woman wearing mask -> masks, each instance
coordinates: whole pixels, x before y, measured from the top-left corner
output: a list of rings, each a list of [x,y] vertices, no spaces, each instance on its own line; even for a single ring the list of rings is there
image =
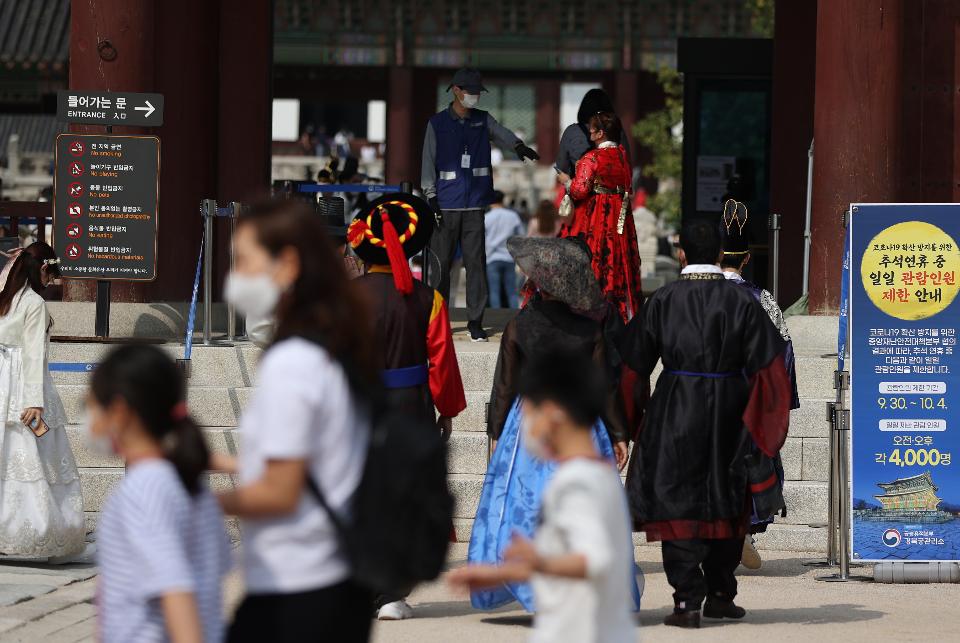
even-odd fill
[[[97,530],[99,575],[97,596],[100,639],[106,643],[169,641],[176,643],[223,640],[221,581],[229,569],[230,549],[220,508],[201,477],[209,462],[209,453],[200,430],[187,413],[184,381],[176,364],[158,349],[150,346],[127,346],[113,351],[93,373],[87,404],[87,435],[92,450],[124,457],[127,474],[106,500]]]
[[[379,384],[374,349],[368,337],[368,314],[346,276],[341,258],[334,253],[320,220],[300,203],[288,201],[262,204],[241,218],[234,238],[236,265],[226,284],[226,298],[244,314],[276,315],[277,329],[258,369],[258,384],[241,422],[242,446],[237,464],[224,460],[218,468],[239,470],[240,487],[219,497],[226,513],[240,517],[244,537],[243,558],[247,595],[238,610],[228,636],[229,642],[297,642],[322,638],[347,643],[367,640],[370,631],[372,597],[351,580],[351,572],[330,517],[306,489],[308,478],[318,485],[334,511],[345,512],[362,475],[369,426],[361,395]]]
[[[577,162],[575,178],[563,173],[559,175],[575,205],[574,213],[561,229],[560,237],[579,236],[585,240],[592,254],[592,267],[601,287],[604,298],[618,309],[624,322],[628,322],[640,308],[642,300],[639,253],[634,221],[629,206],[631,172],[625,149],[615,141],[620,141],[622,128],[618,117],[611,113],[598,113],[589,118],[588,131],[591,143],[595,146]]]
[[[51,325],[44,300],[38,293],[60,275],[59,261],[51,247],[44,242],[36,242],[23,250],[13,260],[0,294],[0,404],[4,425],[0,433],[0,553],[32,558],[53,558],[52,562],[64,562],[84,548],[85,524],[79,476],[64,427],[66,418],[63,406],[47,370],[48,331]]]

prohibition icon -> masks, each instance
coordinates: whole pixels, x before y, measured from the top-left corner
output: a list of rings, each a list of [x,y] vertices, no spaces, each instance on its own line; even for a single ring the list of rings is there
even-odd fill
[[[78,203],[71,203],[68,207],[68,215],[73,218],[79,218],[82,214],[82,206]]]
[[[81,141],[77,140],[72,142],[69,147],[70,153],[75,156],[79,156],[83,154],[84,150],[84,146]]]
[[[82,184],[78,182],[74,182],[69,185],[69,195],[73,197],[77,197],[82,196],[84,188]]]
[[[76,239],[80,238],[82,235],[82,229],[80,225],[76,223],[70,223],[66,229],[66,233],[69,238]]]
[[[76,161],[75,161],[70,164],[70,172],[72,176],[78,177],[83,175],[84,169],[83,165]]]
[[[72,260],[76,260],[81,257],[82,253],[80,246],[74,243],[70,243],[66,248],[66,255],[68,259]]]

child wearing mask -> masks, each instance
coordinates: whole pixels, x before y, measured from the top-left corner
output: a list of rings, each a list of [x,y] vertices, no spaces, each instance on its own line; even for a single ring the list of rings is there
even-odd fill
[[[618,643],[636,640],[636,626],[631,615],[634,605],[634,567],[630,522],[624,491],[614,463],[600,457],[591,434],[604,405],[607,392],[603,373],[590,359],[578,353],[554,351],[534,359],[521,376],[521,392],[524,415],[521,444],[537,458],[558,463],[556,471],[544,492],[540,524],[532,541],[517,535],[505,553],[503,564],[465,566],[451,572],[447,579],[453,586],[474,590],[531,581],[536,610],[532,643],[590,642]]]
[[[97,532],[99,577],[98,582],[99,640],[108,643],[171,641],[175,643],[223,640],[221,581],[229,569],[230,552],[221,509],[201,478],[210,456],[200,431],[186,411],[184,381],[175,363],[157,348],[149,346],[127,346],[112,352],[93,374],[87,402],[87,438],[93,451],[123,456],[127,466],[126,475],[105,502]]]

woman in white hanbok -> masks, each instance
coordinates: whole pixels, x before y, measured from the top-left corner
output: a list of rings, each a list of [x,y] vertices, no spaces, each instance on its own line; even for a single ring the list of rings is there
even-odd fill
[[[47,369],[48,331],[51,325],[44,300],[37,292],[60,275],[59,261],[49,244],[38,242],[26,248],[15,257],[0,291],[0,419],[3,423],[0,433],[0,554],[31,559],[60,558],[84,550],[85,524],[79,475],[64,427],[66,423],[65,411]],[[38,438],[30,427],[45,422],[50,431]]]

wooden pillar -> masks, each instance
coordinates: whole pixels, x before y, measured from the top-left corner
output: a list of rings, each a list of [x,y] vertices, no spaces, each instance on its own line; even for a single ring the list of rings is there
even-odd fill
[[[562,129],[566,124],[559,123],[560,83],[556,80],[540,80],[535,83],[536,127],[535,140],[542,163],[554,163],[559,150],[559,140]]]
[[[796,301],[802,293],[803,277],[802,273],[807,190],[808,149],[813,136],[816,45],[816,3],[777,0],[773,66],[770,168],[771,175],[770,211],[781,214],[779,271],[780,304],[785,307]]]
[[[420,173],[420,161],[416,154],[422,147],[422,133],[426,123],[413,123],[413,70],[408,66],[390,66],[388,80],[389,89],[387,111],[387,138],[385,172],[386,183],[396,183],[409,180],[415,185],[419,185]]]
[[[69,87],[76,90],[147,92],[157,91],[154,74],[156,60],[154,42],[155,3],[149,0],[71,0]],[[146,301],[149,284],[129,282],[115,282],[112,289],[112,298],[116,301]],[[64,299],[70,301],[91,301],[95,298],[96,284],[93,280],[65,280]],[[70,125],[70,132],[89,134],[106,134],[106,127],[93,125]],[[114,134],[141,134],[150,131],[144,128],[116,127]]]
[[[219,70],[218,157],[216,198],[221,204],[236,201],[246,203],[268,195],[271,176],[272,90],[272,3],[261,0],[220,0]],[[217,227],[216,246],[217,265],[221,275],[229,270],[230,229],[227,221],[220,221]]]
[[[272,4],[255,0],[222,0],[218,2],[127,0],[73,0],[71,6],[70,87],[76,89],[159,92],[165,95],[164,126],[155,129],[117,128],[114,133],[153,133],[161,138],[159,226],[157,280],[150,284],[114,283],[114,301],[184,301],[190,296],[201,238],[200,200],[206,198],[242,201],[266,192],[269,186],[272,76]],[[218,222],[215,255],[221,259],[215,282],[219,287],[227,261],[226,221]],[[93,283],[71,281],[64,293],[67,300],[92,300]],[[97,53],[97,42],[109,39],[118,55],[108,62]],[[101,126],[72,126],[73,131],[104,133]]]
[[[851,202],[897,201],[900,193],[901,109],[902,73],[901,60],[905,0],[819,0],[817,16],[817,48],[814,123],[815,155],[811,265],[810,270],[810,312],[816,314],[831,314],[838,309],[843,238],[842,215]]]

